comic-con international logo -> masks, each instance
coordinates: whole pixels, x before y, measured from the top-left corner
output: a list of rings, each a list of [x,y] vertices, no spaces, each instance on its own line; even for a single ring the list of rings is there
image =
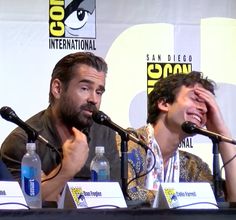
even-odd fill
[[[49,49],[64,49],[87,50],[96,50],[95,42],[96,34],[96,0],[49,0]]]
[[[178,73],[183,73],[187,74],[192,71],[192,67],[193,57],[190,53],[189,55],[185,54],[179,55],[181,54],[170,54],[166,55],[158,54],[146,54],[147,68],[147,93],[149,94],[153,89],[155,84],[159,79],[167,77],[170,75]],[[179,144],[179,148],[193,148],[192,139],[193,138],[186,138]]]
[[[172,74],[181,73],[186,73],[186,74],[192,71],[192,55],[175,55],[177,54],[169,55],[171,54],[166,55],[158,54],[159,55],[152,54],[148,54],[146,55],[147,67],[147,91],[148,95],[153,89],[154,85],[159,79],[167,77]]]

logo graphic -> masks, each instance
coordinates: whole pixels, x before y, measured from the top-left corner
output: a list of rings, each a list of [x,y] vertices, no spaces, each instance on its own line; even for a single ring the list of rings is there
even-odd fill
[[[95,0],[50,0],[49,3],[49,49],[64,49],[87,50],[96,50],[95,42],[96,34],[96,4]]]
[[[175,56],[168,55],[166,59],[164,59],[168,61],[166,62],[162,62],[162,55],[159,54],[158,56],[147,54],[146,58],[147,60],[147,93],[149,94],[153,89],[154,85],[159,79],[167,77],[170,75],[178,73],[186,73],[186,74],[192,71],[192,56],[190,55],[188,56],[184,55],[182,56],[178,55],[177,57],[177,61],[179,62],[175,62],[176,60],[176,56],[174,55]]]
[[[72,0],[65,8],[65,22],[64,20],[65,28],[65,37],[74,37],[76,36],[88,38],[95,38],[95,0]]]
[[[164,194],[167,202],[170,208],[176,207],[179,206],[179,203],[177,195],[175,189],[171,188],[165,188],[164,190]]]
[[[88,207],[85,197],[84,193],[81,187],[72,187],[70,190],[77,207],[80,208],[86,208]]]

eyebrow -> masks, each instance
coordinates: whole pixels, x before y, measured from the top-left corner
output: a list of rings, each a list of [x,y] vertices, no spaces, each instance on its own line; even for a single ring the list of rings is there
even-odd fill
[[[86,83],[91,85],[95,83],[94,82],[90,80],[86,79],[81,79],[83,80],[79,81],[79,83]],[[97,86],[100,88],[98,89],[104,92],[105,92],[105,87],[102,85]]]

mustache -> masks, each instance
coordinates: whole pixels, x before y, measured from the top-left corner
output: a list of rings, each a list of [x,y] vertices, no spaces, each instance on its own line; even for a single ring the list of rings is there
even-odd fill
[[[93,104],[89,103],[87,104],[85,104],[81,106],[81,110],[85,110],[89,111],[94,112],[98,111],[97,107]]]

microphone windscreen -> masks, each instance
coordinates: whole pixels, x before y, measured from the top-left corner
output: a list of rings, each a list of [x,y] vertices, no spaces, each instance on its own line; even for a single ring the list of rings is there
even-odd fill
[[[6,120],[10,121],[14,120],[14,116],[15,118],[16,116],[15,112],[9,107],[5,106],[0,109],[0,113],[3,119],[4,118]]]
[[[195,133],[196,125],[194,123],[187,121],[186,121],[181,125],[183,126],[181,126],[183,131],[189,134],[191,134]]]
[[[100,124],[106,124],[106,122],[110,121],[110,119],[106,114],[101,111],[94,111],[92,115],[93,120],[97,123]]]

